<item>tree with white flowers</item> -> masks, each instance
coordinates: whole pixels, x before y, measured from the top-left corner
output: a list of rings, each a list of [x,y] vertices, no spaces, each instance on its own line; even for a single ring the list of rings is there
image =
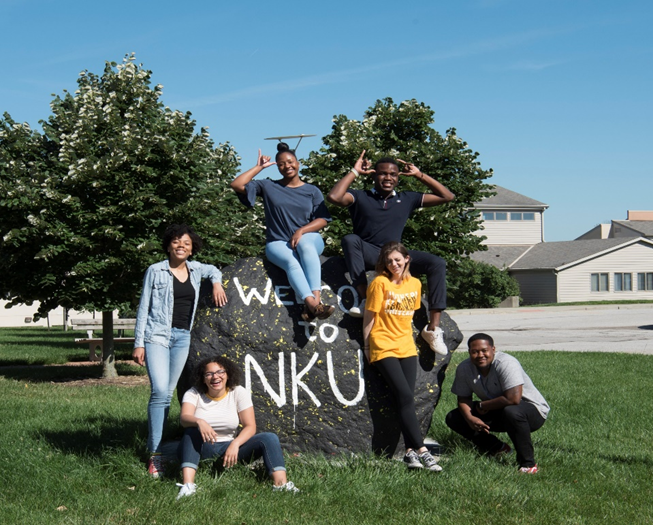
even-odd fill
[[[162,106],[162,85],[151,86],[151,72],[136,63],[134,54],[126,56],[121,64],[107,63],[101,77],[85,70],[79,74],[77,91],[53,98],[51,117],[41,122],[43,133],[36,132],[26,124],[16,124],[6,112],[0,124],[0,292],[14,304],[40,301],[40,317],[57,306],[103,311],[104,335],[111,331],[106,323],[113,309],[134,309],[146,267],[164,257],[159,239],[166,226],[177,221],[193,225],[206,241],[204,260],[217,264],[235,259],[239,246],[231,241],[233,231],[244,232],[244,242],[249,245],[248,237],[262,237],[260,228],[244,216],[235,216],[224,206],[238,206],[229,185],[240,163],[234,149],[228,143],[215,146],[204,127],[197,132],[191,115]],[[104,377],[115,375],[112,344],[104,348]]]

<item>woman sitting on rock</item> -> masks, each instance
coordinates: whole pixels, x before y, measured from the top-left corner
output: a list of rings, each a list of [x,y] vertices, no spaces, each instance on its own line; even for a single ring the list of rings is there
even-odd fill
[[[295,154],[284,142],[277,144],[278,152],[274,163],[269,156],[262,156],[259,149],[258,159],[255,166],[236,177],[230,186],[239,194],[240,201],[253,208],[257,195],[263,198],[266,223],[266,243],[265,252],[268,260],[285,271],[292,287],[296,294],[301,297],[305,304],[302,317],[306,322],[316,318],[325,319],[331,315],[335,308],[321,303],[321,267],[320,256],[324,248],[324,242],[318,232],[331,220],[320,189],[299,179],[299,163]],[[253,180],[257,175],[275,163],[283,177],[279,180],[261,179]]]
[[[273,482],[273,491],[299,492],[293,483],[287,480],[285,464],[279,440],[275,433],[257,433],[254,410],[250,393],[240,385],[240,372],[234,363],[225,357],[205,357],[195,368],[194,386],[184,394],[181,410],[181,425],[186,429],[179,448],[183,480],[177,499],[194,494],[196,490],[195,478],[200,459],[222,457],[222,467],[229,468],[240,462],[248,463],[262,457],[267,471]],[[236,436],[239,423],[243,427]]]

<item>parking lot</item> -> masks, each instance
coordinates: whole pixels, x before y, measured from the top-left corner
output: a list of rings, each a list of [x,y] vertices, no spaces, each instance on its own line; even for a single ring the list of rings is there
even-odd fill
[[[494,338],[497,349],[512,351],[547,350],[613,352],[648,354],[653,355],[653,304],[627,305],[569,306],[532,308],[463,310],[452,310],[447,312],[458,325],[465,338],[459,349],[465,350],[467,338],[477,332],[486,332]]]

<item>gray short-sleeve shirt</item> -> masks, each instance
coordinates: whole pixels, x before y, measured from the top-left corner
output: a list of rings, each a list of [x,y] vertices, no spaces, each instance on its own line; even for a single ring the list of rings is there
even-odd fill
[[[486,377],[482,376],[469,358],[464,361],[457,367],[456,374],[451,390],[453,394],[462,397],[473,397],[474,393],[481,401],[493,399],[502,395],[507,389],[522,385],[522,399],[534,405],[543,418],[547,418],[550,408],[545,399],[537,389],[516,358],[502,352],[496,351],[489,373]]]

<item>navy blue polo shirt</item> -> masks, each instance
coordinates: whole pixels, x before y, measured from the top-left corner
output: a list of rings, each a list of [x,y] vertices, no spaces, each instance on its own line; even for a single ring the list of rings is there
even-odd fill
[[[354,201],[348,208],[353,224],[353,233],[359,236],[362,240],[380,248],[386,243],[392,241],[401,241],[402,234],[406,223],[411,213],[416,209],[422,207],[423,193],[413,192],[394,192],[386,198],[373,190],[347,190],[354,197]]]

